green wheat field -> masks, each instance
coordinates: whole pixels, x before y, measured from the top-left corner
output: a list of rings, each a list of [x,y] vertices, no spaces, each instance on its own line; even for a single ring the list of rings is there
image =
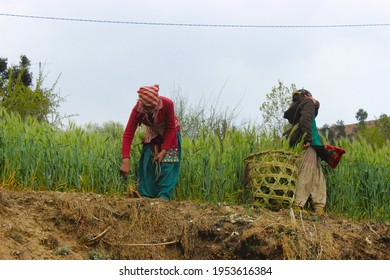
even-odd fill
[[[71,124],[65,129],[55,129],[51,125],[38,122],[32,118],[23,120],[19,117],[0,110],[0,187],[17,190],[55,191],[68,192],[93,192],[113,196],[119,196],[128,191],[129,185],[136,185],[136,174],[141,146],[142,132],[138,132],[133,142],[131,159],[132,177],[124,179],[118,174],[121,161],[121,139],[124,128],[113,125],[110,129],[98,130],[87,126],[82,128]],[[200,133],[198,137],[190,137],[182,133],[182,158],[180,178],[172,199],[215,203],[222,202],[248,205],[252,203],[251,190],[243,185],[244,165],[244,158],[259,151],[287,149],[284,142],[259,135],[255,128],[225,130],[223,134],[209,131],[205,128],[204,133]],[[381,147],[375,147],[363,139],[343,139],[336,143],[347,151],[338,167],[334,169],[324,165],[324,171],[327,181],[328,200],[325,211],[346,216],[356,220],[369,220],[388,221],[390,217],[390,141]]]

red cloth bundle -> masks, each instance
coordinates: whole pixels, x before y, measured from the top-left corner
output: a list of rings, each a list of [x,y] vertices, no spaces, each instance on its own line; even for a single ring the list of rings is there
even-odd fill
[[[334,169],[335,168],[336,168],[341,159],[342,155],[346,152],[343,148],[329,145],[325,145],[325,149],[329,152],[330,152],[330,155],[326,162]]]

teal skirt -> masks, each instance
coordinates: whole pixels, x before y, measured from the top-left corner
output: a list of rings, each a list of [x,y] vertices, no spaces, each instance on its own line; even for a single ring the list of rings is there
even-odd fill
[[[157,198],[162,198],[166,200],[170,200],[171,196],[178,181],[179,175],[181,156],[181,138],[180,131],[177,132],[178,154],[178,162],[163,162],[159,164],[153,161],[152,144],[144,144],[141,153],[138,172],[138,190],[142,197]],[[167,152],[166,156],[168,156]]]

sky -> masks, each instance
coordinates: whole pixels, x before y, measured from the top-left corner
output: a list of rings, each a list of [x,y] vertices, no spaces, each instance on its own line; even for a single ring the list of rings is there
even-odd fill
[[[160,95],[171,97],[178,94],[194,105],[204,102],[217,105],[224,110],[236,110],[238,117],[258,124],[262,122],[261,104],[266,101],[266,96],[280,81],[287,86],[292,85],[309,90],[321,105],[317,121],[318,126],[331,125],[341,120],[346,124],[356,123],[355,113],[361,108],[368,112],[368,120],[377,119],[382,114],[390,115],[390,85],[389,81],[390,53],[390,1],[384,0],[275,0],[271,1],[259,0],[140,0],[136,1],[128,0],[0,0],[0,14],[8,14],[71,19],[97,20],[102,22],[40,19],[0,15],[0,57],[7,58],[9,66],[18,64],[20,55],[25,54],[32,63],[31,69],[36,77],[39,63],[43,63],[46,76],[44,87],[50,88],[59,76],[55,91],[65,98],[59,110],[61,115],[78,115],[70,119],[81,126],[90,123],[101,124],[112,121],[126,125],[130,112],[137,100],[137,91],[140,86],[160,84]],[[198,24],[202,26],[131,24],[127,22],[189,24]],[[366,24],[388,24],[383,26],[328,27],[301,27],[311,26],[361,25]],[[235,25],[240,27],[223,27],[214,25]],[[282,28],[268,26],[291,26]]]

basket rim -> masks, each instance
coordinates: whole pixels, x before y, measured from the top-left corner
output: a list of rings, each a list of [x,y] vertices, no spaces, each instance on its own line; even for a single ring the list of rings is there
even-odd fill
[[[301,155],[293,151],[279,150],[268,150],[266,151],[262,151],[255,153],[252,154],[244,158],[244,162],[246,162],[251,159],[257,156],[270,153],[275,153],[288,155],[292,155],[298,157]]]

